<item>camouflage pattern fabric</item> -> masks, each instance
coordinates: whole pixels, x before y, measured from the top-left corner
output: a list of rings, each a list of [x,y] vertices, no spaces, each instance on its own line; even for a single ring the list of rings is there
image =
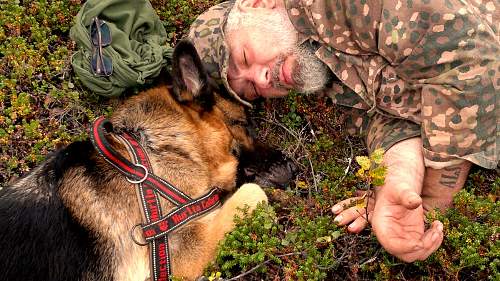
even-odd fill
[[[343,121],[349,134],[354,135],[358,135],[363,137],[368,150],[370,153],[378,148],[382,148],[386,150],[391,147],[399,141],[414,137],[417,137],[421,135],[421,129],[419,124],[404,119],[389,117],[385,115],[377,113],[372,113],[368,114],[367,111],[351,107],[339,105],[336,105],[336,109],[343,117]]]
[[[230,87],[227,80],[227,70],[229,57],[228,48],[224,41],[224,27],[229,13],[235,1],[227,1],[211,7],[201,15],[192,23],[188,36],[196,47],[198,53],[211,77],[220,85],[222,85],[239,101],[249,107],[253,106],[249,103],[241,99]]]
[[[465,159],[486,168],[496,168],[499,160],[499,114],[497,98],[500,86],[500,73],[499,8],[496,0],[447,0],[439,1],[423,0],[369,1],[332,0],[312,1],[285,1],[289,17],[300,34],[300,42],[315,41],[321,45],[316,54],[342,82],[333,86],[325,91],[338,105],[350,107],[348,122],[350,131],[366,135],[369,150],[379,147],[387,149],[398,141],[417,136],[422,138],[425,163],[428,167],[443,168]],[[220,77],[228,89],[225,64],[228,56],[225,45],[221,43],[218,55],[224,54],[225,59],[219,62]],[[196,32],[190,34],[202,56],[210,46],[198,40]],[[217,17],[223,23],[228,12],[217,14],[204,14],[200,17],[205,23],[212,17]],[[223,34],[211,32],[211,36],[223,42]],[[196,31],[207,27],[202,22],[194,25]]]

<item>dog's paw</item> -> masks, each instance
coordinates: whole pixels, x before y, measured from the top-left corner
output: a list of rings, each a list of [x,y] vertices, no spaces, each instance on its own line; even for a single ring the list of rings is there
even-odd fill
[[[259,203],[268,203],[268,197],[259,185],[252,183],[247,183],[238,188],[227,200],[224,204],[222,208],[223,212],[231,214],[232,215],[223,216],[227,219],[230,219],[231,221],[235,214],[239,213],[238,209],[242,208],[247,206],[250,214],[254,210]]]

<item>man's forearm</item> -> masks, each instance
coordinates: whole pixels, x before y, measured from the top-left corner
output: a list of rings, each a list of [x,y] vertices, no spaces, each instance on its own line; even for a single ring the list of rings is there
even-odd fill
[[[447,167],[440,169],[426,168],[426,176],[424,182],[424,186],[431,186],[429,185],[437,186],[444,192],[457,191],[461,189],[465,183],[467,176],[471,166],[471,162],[465,161],[461,164]]]
[[[465,161],[461,164],[447,167],[440,169],[426,168],[426,173],[423,186],[422,195],[424,199],[424,209],[428,211],[435,208],[445,209],[452,204],[453,196],[462,189],[464,185],[472,165],[469,161]]]

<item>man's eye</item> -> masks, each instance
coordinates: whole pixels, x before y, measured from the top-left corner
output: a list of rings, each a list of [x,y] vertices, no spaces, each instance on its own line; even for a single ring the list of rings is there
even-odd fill
[[[255,86],[255,83],[251,81],[249,81],[251,85],[255,95],[258,96],[258,94],[257,90]],[[243,50],[243,52],[244,62],[247,67],[249,66],[248,63],[245,50]]]

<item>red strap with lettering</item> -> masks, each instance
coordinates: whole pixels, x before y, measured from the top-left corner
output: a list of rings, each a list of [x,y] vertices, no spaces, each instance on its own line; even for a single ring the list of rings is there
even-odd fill
[[[144,238],[150,245],[151,275],[153,281],[168,281],[171,275],[170,256],[168,242],[168,234],[172,231],[192,220],[220,206],[220,201],[218,190],[214,188],[198,199],[192,199],[167,181],[154,174],[146,152],[134,137],[126,133],[114,135],[125,143],[135,163],[129,161],[113,149],[105,137],[105,130],[112,131],[111,123],[103,117],[99,117],[93,124],[91,136],[91,140],[95,148],[104,159],[127,177],[130,182],[137,183],[139,192],[139,199],[145,218],[145,223],[141,225]],[[159,195],[178,206],[166,216],[162,216]]]
[[[192,200],[192,199],[167,181],[158,177],[152,173],[148,173],[141,167],[132,163],[125,158],[113,149],[105,137],[105,131],[107,126],[112,131],[112,126],[110,122],[103,117],[99,117],[94,123],[90,137],[94,146],[101,156],[109,163],[116,168],[128,178],[135,181],[143,180],[143,183],[150,186],[159,192],[164,197],[173,203],[178,206],[187,203]],[[138,153],[139,156],[146,157],[145,152],[135,139],[131,144],[134,149],[139,148]],[[123,135],[129,140],[134,138],[125,133]]]
[[[193,219],[198,217],[218,207],[220,203],[219,195],[216,189],[212,189],[208,194],[178,208],[171,212],[160,220],[142,226],[143,231],[143,235],[146,241],[150,241],[167,234]]]

